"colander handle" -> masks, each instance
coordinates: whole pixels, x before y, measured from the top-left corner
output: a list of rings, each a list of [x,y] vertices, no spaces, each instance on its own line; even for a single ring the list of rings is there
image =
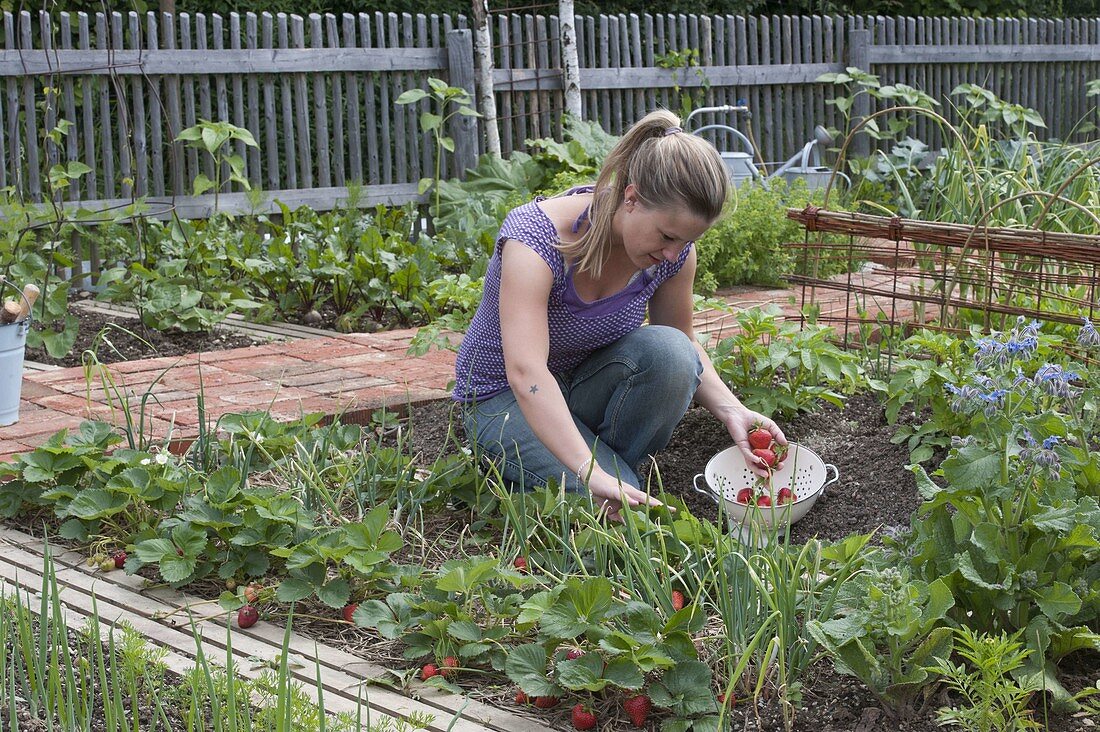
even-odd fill
[[[705,495],[713,500],[716,504],[720,501],[715,494],[709,490],[700,489],[698,482],[699,478],[705,477],[704,474],[696,474],[693,479],[693,487],[696,492]]]
[[[821,494],[824,496],[825,488],[839,480],[839,472],[836,466],[832,464],[826,463],[824,466],[827,471],[831,471],[832,475],[832,478],[828,480],[822,485]]]

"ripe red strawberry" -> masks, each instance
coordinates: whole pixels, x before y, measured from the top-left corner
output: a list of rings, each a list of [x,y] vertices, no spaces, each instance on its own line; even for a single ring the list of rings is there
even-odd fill
[[[353,623],[353,615],[358,607],[358,603],[349,603],[343,608],[342,613],[344,621],[349,623]]]
[[[516,557],[513,563],[514,568],[521,572],[526,572],[528,565],[526,558],[520,556]]]
[[[535,698],[534,704],[537,708],[544,709],[548,709],[555,706],[560,702],[557,696],[540,696]]]
[[[459,660],[454,656],[447,656],[442,661],[439,667],[439,673],[446,678],[452,678],[457,675],[457,671],[459,667]]]
[[[757,498],[757,507],[772,507],[772,502],[770,496],[766,495],[762,495]]]
[[[735,707],[736,703],[736,697],[731,694],[728,698],[728,705],[727,702],[727,695],[723,692],[719,693],[717,698],[720,705],[727,706],[731,709]]]
[[[641,694],[624,700],[623,707],[627,715],[631,720],[633,726],[640,728],[644,727],[652,706],[650,698],[647,695]]]
[[[775,453],[769,449],[753,449],[752,454],[757,457],[761,458],[768,467],[775,467],[778,463],[778,459]]]
[[[121,569],[123,568],[128,556],[126,552],[121,550],[116,552],[112,555],[113,562],[116,569]]]
[[[566,656],[567,660],[575,660],[583,656],[584,652],[581,650],[576,648],[572,648],[567,651]]]
[[[793,493],[789,487],[784,487],[779,489],[776,497],[777,505],[783,505],[784,503],[793,502],[795,498]]]
[[[431,678],[440,674],[438,667],[432,663],[428,663],[422,667],[420,676],[422,680],[426,681]]]
[[[671,600],[674,611],[682,610],[685,604],[685,598],[683,593],[679,590],[673,590],[671,594]]]
[[[525,705],[529,703],[529,698],[527,694],[521,689],[517,689],[515,696],[515,703],[518,705]]]
[[[237,620],[239,628],[248,628],[256,624],[259,618],[259,614],[256,608],[251,605],[243,605],[238,611]]]
[[[747,505],[751,503],[753,498],[753,490],[750,488],[743,488],[736,494],[736,502]]]
[[[772,434],[761,426],[757,426],[752,430],[747,435],[751,449],[768,449],[772,443]]]
[[[572,722],[574,727],[579,730],[590,730],[596,728],[597,720],[595,714],[591,711],[585,708],[584,704],[578,703],[572,708]]]

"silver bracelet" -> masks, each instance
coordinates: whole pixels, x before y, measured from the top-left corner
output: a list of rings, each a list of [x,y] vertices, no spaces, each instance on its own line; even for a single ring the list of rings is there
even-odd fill
[[[587,484],[588,480],[595,465],[594,460],[594,456],[590,456],[581,463],[576,472],[577,481],[583,484]]]

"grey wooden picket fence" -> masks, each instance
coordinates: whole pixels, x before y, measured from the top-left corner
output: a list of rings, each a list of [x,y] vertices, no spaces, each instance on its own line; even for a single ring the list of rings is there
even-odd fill
[[[65,205],[105,208],[144,198],[152,215],[208,216],[214,196],[188,196],[196,175],[214,176],[213,160],[172,140],[199,119],[224,120],[252,131],[259,148],[235,147],[258,194],[227,186],[217,205],[225,211],[276,210],[274,200],[327,210],[357,191],[359,205],[416,201],[418,179],[435,174],[435,142],[420,131],[419,116],[430,104],[395,105],[399,93],[436,77],[473,90],[473,49],[465,17],[384,14],[320,15],[56,14],[4,13],[0,36],[0,186],[11,186],[32,202],[47,196],[49,168],[61,162],[79,160],[92,169],[59,194]],[[815,81],[822,73],[856,65],[878,74],[884,83],[906,83],[945,99],[959,82],[974,82],[1044,115],[1050,136],[1082,140],[1089,122],[1096,123],[1095,98],[1086,97],[1086,83],[1100,77],[1100,19],[1059,20],[800,16],[747,16],[647,15],[580,17],[577,24],[584,115],[616,134],[656,105],[675,109],[745,101],[754,113],[736,124],[750,128],[765,160],[783,159],[798,150],[817,124],[839,125],[831,87]],[[498,120],[504,153],[526,148],[526,139],[562,135],[562,69],[557,17],[491,13]],[[443,176],[459,173],[481,153],[484,123],[462,118],[450,129],[458,148],[439,162]],[[944,134],[930,120],[920,120],[914,133],[936,146]],[[63,120],[71,126],[60,139],[47,134]],[[720,148],[734,141],[718,137]]]

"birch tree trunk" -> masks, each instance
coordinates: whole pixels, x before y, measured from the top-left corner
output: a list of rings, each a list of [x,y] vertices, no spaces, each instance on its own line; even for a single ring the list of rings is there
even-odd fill
[[[561,36],[561,51],[564,69],[563,82],[565,105],[565,112],[578,120],[582,119],[581,92],[573,0],[559,0],[559,12]]]
[[[501,147],[494,90],[493,75],[494,68],[492,50],[492,41],[489,27],[488,0],[472,0],[472,7],[474,22],[474,50],[477,78],[477,106],[483,118],[483,123],[486,135],[486,149],[489,154],[499,158],[501,154]]]

